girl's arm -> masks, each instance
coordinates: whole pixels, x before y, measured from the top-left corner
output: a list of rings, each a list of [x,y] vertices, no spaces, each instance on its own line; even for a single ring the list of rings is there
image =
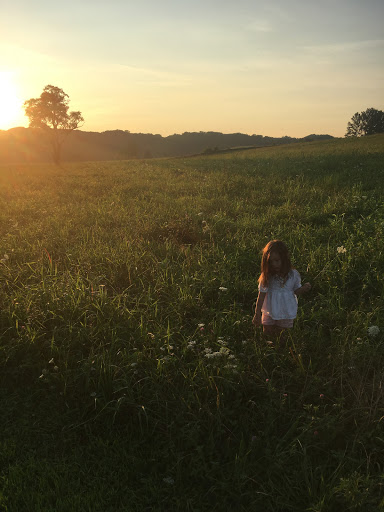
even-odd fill
[[[266,294],[265,292],[259,292],[256,304],[254,317],[253,317],[252,321],[253,325],[258,326],[262,325],[261,324],[261,320],[262,314],[261,310]]]
[[[294,291],[295,295],[298,296],[303,294],[311,290],[311,284],[307,282],[299,288]]]

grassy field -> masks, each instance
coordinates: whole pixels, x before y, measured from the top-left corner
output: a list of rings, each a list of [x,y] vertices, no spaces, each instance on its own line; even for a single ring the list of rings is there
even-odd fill
[[[376,511],[384,508],[384,342],[384,135],[242,151],[234,154],[179,159],[69,164],[60,169],[45,165],[0,167],[0,411],[0,511],[19,512],[268,511]],[[286,347],[277,352],[251,323],[257,291],[261,248],[272,238],[282,238],[290,248],[295,267],[314,288],[299,301],[299,315]]]

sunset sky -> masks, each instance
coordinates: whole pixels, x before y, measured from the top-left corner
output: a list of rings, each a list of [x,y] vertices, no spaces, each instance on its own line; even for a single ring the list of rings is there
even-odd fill
[[[312,133],[344,136],[348,122],[354,113],[372,107],[384,111],[384,0],[378,0],[149,0],[68,0],[64,3],[45,0],[0,0],[0,129],[29,125],[21,106],[25,100],[39,96],[47,84],[61,87],[70,96],[70,109],[81,111],[85,120],[83,131],[100,131],[118,129],[166,135],[188,131],[238,132],[261,135],[302,137]]]

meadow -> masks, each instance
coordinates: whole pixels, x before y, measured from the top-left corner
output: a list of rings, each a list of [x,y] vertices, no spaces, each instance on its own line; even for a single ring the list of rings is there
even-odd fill
[[[0,511],[62,512],[223,511],[367,511],[384,510],[384,309],[384,135],[316,142],[190,158],[64,164],[61,168],[41,164],[0,166],[0,411]],[[251,323],[257,292],[261,248],[272,238],[282,238],[290,248],[294,265],[313,290],[299,300],[299,316],[284,348],[277,350]]]

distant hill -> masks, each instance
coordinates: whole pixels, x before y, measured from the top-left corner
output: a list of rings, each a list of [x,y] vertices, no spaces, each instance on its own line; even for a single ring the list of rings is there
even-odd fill
[[[299,142],[332,139],[331,135],[317,135],[313,134],[300,139],[286,136],[279,138],[257,135],[249,135],[240,133],[226,134],[215,132],[187,132],[164,137],[158,134],[129,133],[129,131],[117,130],[101,132],[87,132],[78,130],[70,134],[63,147],[63,161],[86,161],[119,160],[166,157],[186,156],[203,153],[208,153],[242,147],[262,147]],[[51,161],[50,147],[45,133],[38,129],[26,128],[14,128],[6,131],[0,130],[0,163],[47,162]]]

